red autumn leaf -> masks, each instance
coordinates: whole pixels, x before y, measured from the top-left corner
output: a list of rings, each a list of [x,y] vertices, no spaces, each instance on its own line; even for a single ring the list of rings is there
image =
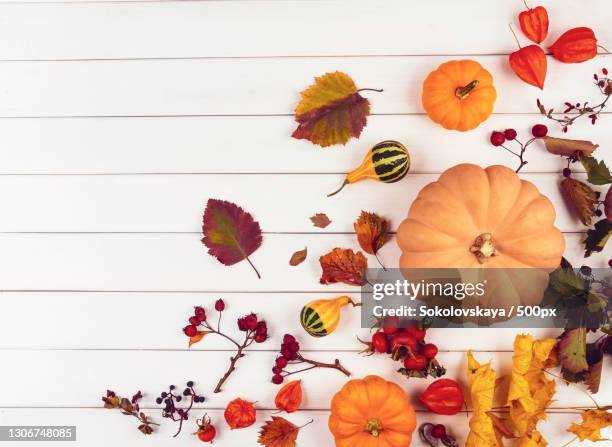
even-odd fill
[[[262,235],[260,227],[250,214],[234,203],[227,201],[215,199],[209,199],[203,217],[203,236],[202,243],[209,249],[208,253],[216,258],[224,265],[233,265],[246,259],[260,278],[259,273],[248,257],[261,245]]]
[[[290,413],[296,411],[300,407],[302,399],[302,393],[301,380],[295,380],[284,385],[278,392],[275,398],[275,405],[277,409]]]
[[[510,66],[517,76],[525,82],[529,84],[543,89],[547,70],[547,61],[544,51],[537,45],[530,45],[512,53],[509,57]]]
[[[228,403],[224,413],[224,418],[231,429],[237,429],[249,427],[256,421],[256,411],[253,403],[239,398],[237,398]]]
[[[527,38],[536,43],[540,43],[546,39],[548,33],[549,21],[547,11],[544,7],[538,6],[533,9],[529,8],[525,11],[522,11],[519,15],[519,21],[521,29]]]
[[[322,228],[326,228],[331,222],[331,221],[325,213],[318,213],[310,217],[310,219],[315,227]]]
[[[195,335],[189,338],[188,348],[189,347],[193,346],[192,345],[197,343],[203,339],[206,335],[210,333],[209,331],[198,331]]]
[[[597,55],[597,40],[594,33],[590,28],[584,27],[578,27],[569,30],[562,34],[553,44],[549,49],[555,59],[565,63],[578,63],[591,59]]]
[[[265,422],[260,431],[258,439],[258,443],[266,447],[293,447],[296,445],[296,441],[299,431],[301,428],[281,417],[272,416],[272,420]]]
[[[374,255],[376,255],[380,249],[389,241],[391,236],[388,234],[389,226],[389,222],[376,214],[364,211],[362,211],[358,219],[354,224],[354,228],[356,232],[360,246],[365,252]]]
[[[303,248],[305,249],[294,252],[290,259],[289,264],[292,266],[296,266],[300,264],[306,259],[307,253],[307,248]]]
[[[362,286],[365,282],[365,270],[367,267],[367,261],[364,255],[360,252],[354,252],[350,249],[335,248],[325,255],[320,257],[320,262],[322,269],[322,274],[320,280],[320,284],[329,284],[341,282],[350,285]]]
[[[323,147],[338,144],[345,144],[352,137],[359,137],[363,128],[366,124],[370,109],[369,101],[360,95],[360,91],[367,89],[358,90],[353,80],[345,73],[337,71],[315,78],[315,82],[301,93],[301,100],[295,110],[295,120],[300,124],[291,136],[297,139],[306,139]]]

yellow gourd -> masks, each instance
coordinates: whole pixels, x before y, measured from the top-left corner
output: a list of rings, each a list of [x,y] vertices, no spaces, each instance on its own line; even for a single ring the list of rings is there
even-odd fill
[[[303,327],[311,336],[318,337],[323,337],[333,332],[338,326],[340,319],[340,311],[342,307],[350,303],[356,305],[349,296],[342,296],[332,299],[319,299],[311,301],[302,308],[300,316],[300,321]]]

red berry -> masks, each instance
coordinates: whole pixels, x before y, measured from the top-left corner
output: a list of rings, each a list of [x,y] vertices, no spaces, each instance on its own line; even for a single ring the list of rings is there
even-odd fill
[[[571,175],[571,170],[568,168],[564,168],[562,172],[564,178],[565,177],[570,177]]]
[[[282,372],[282,368],[278,366],[274,366],[272,369],[272,372],[275,374],[280,374]]]
[[[244,318],[240,318],[237,320],[237,324],[240,331],[247,331],[248,329],[247,325],[246,324],[246,317],[242,317]]]
[[[611,258],[608,262],[608,266],[612,268],[612,260]]]
[[[257,325],[255,331],[257,335],[266,335],[267,333],[267,326],[265,322],[263,321],[261,321],[257,323]]]
[[[289,363],[285,357],[277,357],[275,362],[277,367],[283,368]]]
[[[225,308],[225,304],[223,300],[222,299],[218,299],[215,303],[215,310],[220,312],[224,310]]]
[[[375,352],[382,353],[386,353],[389,347],[389,343],[386,335],[382,332],[377,332],[372,336],[372,340],[371,342],[372,348]]]
[[[257,320],[257,316],[252,313],[243,318],[245,319],[245,324],[248,330],[255,330],[257,326],[258,321]]]
[[[197,333],[197,327],[193,325],[189,325],[183,328],[183,330],[184,334],[189,337],[192,337],[196,335]]]
[[[608,75],[608,70],[606,68],[602,68],[602,72],[604,75]]]
[[[398,332],[398,329],[400,325],[399,322],[399,318],[394,316],[388,316],[383,319],[382,328],[384,333],[389,335]]]
[[[284,377],[279,374],[275,374],[272,378],[272,383],[277,384],[277,385],[282,383],[284,379],[282,378]]]
[[[413,353],[416,352],[417,341],[414,336],[407,332],[400,332],[391,336],[391,347],[392,351],[396,351],[399,348],[403,346],[409,348]]]
[[[297,353],[299,351],[300,347],[299,343],[294,341],[294,342],[288,345],[288,349],[293,353]]]
[[[407,356],[404,360],[404,367],[409,370],[421,370],[425,368],[427,364],[427,360],[424,356],[416,353],[413,357]]]
[[[288,360],[293,360],[296,358],[296,354],[295,353],[290,351],[287,347],[283,347],[282,349],[281,347],[281,355]]]
[[[438,347],[434,344],[428,343],[423,346],[421,350],[421,354],[427,359],[429,360],[435,358],[438,352]]]
[[[267,335],[265,334],[256,334],[254,338],[255,342],[258,343],[262,343],[266,341],[267,337]]]
[[[546,136],[548,131],[547,127],[545,125],[541,124],[537,124],[532,127],[532,135],[537,138],[541,138]]]
[[[195,326],[199,325],[201,321],[200,320],[197,316],[193,316],[189,318],[189,322],[190,324]]]
[[[413,327],[408,327],[405,331],[409,334],[413,336],[417,341],[423,341],[426,335],[426,331],[422,329]]]
[[[200,321],[206,321],[206,315],[204,307],[198,306],[194,308],[194,315],[198,317]]]
[[[490,141],[493,146],[501,146],[505,141],[505,137],[503,133],[498,131],[493,131],[490,137]]]
[[[446,431],[445,426],[441,424],[437,424],[431,429],[430,433],[433,438],[441,439],[445,437],[446,437]]]
[[[215,438],[216,434],[216,430],[213,426],[208,423],[198,429],[197,435],[200,440],[204,442],[210,442]]]
[[[295,337],[289,334],[285,334],[283,338],[283,343],[285,344],[289,344],[295,341]]]
[[[511,128],[504,130],[504,136],[506,140],[513,140],[516,138],[517,134],[516,130]]]

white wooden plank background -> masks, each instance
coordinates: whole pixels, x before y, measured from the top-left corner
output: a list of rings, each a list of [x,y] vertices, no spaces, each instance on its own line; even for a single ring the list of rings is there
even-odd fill
[[[362,209],[379,212],[397,226],[419,189],[445,169],[461,162],[516,165],[514,158],[487,145],[489,131],[513,126],[524,136],[540,118],[534,105],[537,97],[553,108],[568,100],[597,99],[591,74],[612,62],[606,53],[584,64],[562,65],[551,59],[544,93],[524,84],[510,72],[504,55],[516,49],[507,25],[522,7],[520,0],[403,2],[246,0],[242,1],[108,1],[26,2],[20,0],[0,2],[0,346],[2,394],[0,401],[0,424],[78,424],[78,446],[197,444],[189,426],[177,440],[168,441],[174,427],[166,424],[155,437],[144,438],[127,418],[99,408],[99,397],[107,386],[127,395],[142,387],[148,412],[160,419],[153,396],[165,386],[193,378],[210,399],[196,410],[210,413],[220,428],[216,446],[255,445],[257,426],[231,432],[224,427],[220,410],[236,395],[258,401],[258,423],[268,417],[276,387],[269,383],[270,368],[282,333],[295,332],[310,357],[325,360],[337,357],[358,376],[376,372],[400,383],[415,397],[429,381],[405,380],[394,372],[394,363],[380,357],[361,358],[355,335],[363,335],[357,310],[345,309],[338,332],[319,341],[305,335],[296,322],[299,309],[309,299],[346,293],[358,297],[357,289],[342,285],[320,286],[318,257],[335,246],[357,247],[351,224]],[[360,87],[382,87],[385,92],[371,95],[373,113],[361,138],[341,147],[324,150],[288,137],[295,126],[291,114],[299,93],[317,75],[338,69],[348,71]],[[478,129],[464,134],[444,131],[426,118],[420,104],[421,83],[426,74],[444,60],[465,57],[477,59],[494,74],[499,97],[492,117]],[[193,305],[210,303],[219,296],[228,300],[228,318],[255,311],[267,319],[273,339],[253,347],[219,396],[208,392],[226,366],[229,345],[212,337],[188,351],[181,330]],[[253,213],[264,229],[264,245],[251,257],[264,276],[258,281],[246,263],[226,268],[207,255],[200,241],[201,212],[209,196],[234,200]],[[428,338],[438,344],[449,376],[465,381],[465,349],[473,348],[482,362],[491,359],[502,375],[508,373],[515,330],[431,330]],[[387,137],[405,142],[412,155],[411,175],[393,186],[366,182],[350,186],[333,200],[325,197],[360,160],[368,147]],[[557,187],[563,161],[532,145],[522,177],[535,183],[556,205],[558,227],[566,233],[568,260],[581,264],[584,228],[568,214]],[[345,380],[337,371],[316,371],[304,375],[305,409],[289,418],[296,423],[316,420],[300,434],[299,446],[332,446],[326,426],[330,396]],[[572,1],[541,1],[549,10],[551,25],[547,46],[567,27],[592,26],[603,45],[612,45],[612,13],[606,0]],[[542,431],[552,446],[559,447],[572,438],[563,429],[580,417],[572,407],[590,404],[578,389],[561,387]],[[609,160],[612,150],[608,113],[596,127],[581,121],[571,129],[570,137],[590,139],[601,145],[596,155]],[[468,427],[464,414],[444,418],[424,411],[414,399],[419,421],[445,422],[462,443]],[[307,245],[310,257],[295,269],[286,265],[291,253]],[[380,253],[386,265],[396,266],[399,253],[392,240]],[[314,228],[307,217],[325,211],[333,221],[325,230]],[[602,404],[612,403],[612,386],[605,381],[596,399]],[[589,265],[603,267],[612,254],[611,249],[588,260]],[[556,336],[556,330],[530,330],[536,336]]]

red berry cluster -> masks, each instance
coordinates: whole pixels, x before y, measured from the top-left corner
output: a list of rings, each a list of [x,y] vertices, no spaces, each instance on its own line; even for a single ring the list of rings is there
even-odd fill
[[[517,131],[512,128],[505,129],[504,131],[493,131],[490,136],[490,142],[493,146],[502,148],[519,158],[520,164],[516,170],[517,174],[520,171],[522,167],[528,163],[524,158],[524,155],[527,147],[537,139],[546,137],[548,133],[548,128],[542,124],[537,124],[532,127],[531,132],[533,138],[530,139],[525,143],[520,142],[517,138]],[[505,145],[508,142],[514,142],[520,146],[520,152],[516,152]]]
[[[214,305],[214,309],[218,312],[218,317],[215,328],[210,322],[207,317],[205,309],[201,306],[194,307],[193,315],[188,318],[189,324],[183,328],[183,333],[190,338],[190,346],[195,343],[199,342],[206,334],[216,334],[221,336],[232,343],[236,348],[236,354],[230,358],[230,366],[224,375],[219,381],[214,391],[216,393],[220,392],[222,386],[234,370],[236,364],[239,359],[245,356],[244,350],[250,346],[253,342],[258,343],[262,343],[269,339],[267,325],[265,321],[259,319],[255,313],[251,313],[237,319],[236,323],[239,330],[245,333],[244,339],[241,343],[221,331],[220,324],[222,314],[226,307],[225,303],[222,299],[218,299]]]
[[[403,363],[403,368],[399,368],[399,372],[409,377],[440,377],[446,373],[445,368],[441,366],[435,358],[438,352],[438,347],[434,344],[425,342],[426,333],[425,329],[404,324],[396,317],[386,317],[379,325],[378,330],[373,334],[370,342],[361,341],[367,346],[365,352],[372,353],[383,353],[390,354],[392,359]]]
[[[275,359],[275,363],[272,369],[272,383],[277,384],[281,384],[287,376],[312,369],[317,368],[328,368],[337,369],[349,377],[350,373],[341,364],[337,358],[333,363],[324,363],[308,359],[302,356],[299,343],[293,335],[289,334],[285,334],[280,349],[280,356]],[[310,366],[294,371],[287,371],[285,368],[290,365],[296,365],[298,364],[308,364]]]

